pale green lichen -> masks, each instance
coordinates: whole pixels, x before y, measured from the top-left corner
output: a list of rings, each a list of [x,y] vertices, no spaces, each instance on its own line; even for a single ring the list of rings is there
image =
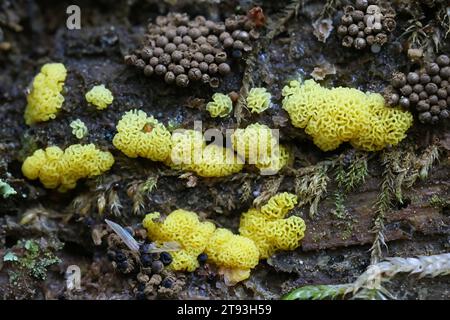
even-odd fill
[[[5,199],[12,195],[14,195],[18,193],[6,182],[1,179],[0,180],[0,193],[3,197]]]
[[[88,130],[85,124],[80,119],[76,119],[70,123],[70,127],[72,128],[72,133],[77,139],[81,139],[85,137],[88,133]]]

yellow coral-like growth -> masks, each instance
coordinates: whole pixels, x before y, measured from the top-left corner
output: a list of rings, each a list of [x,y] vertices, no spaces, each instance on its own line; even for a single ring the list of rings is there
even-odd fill
[[[248,238],[238,235],[233,234],[231,231],[219,227],[213,234],[208,243],[205,252],[208,256],[208,260],[216,265],[220,266],[220,273],[224,274],[226,283],[231,285],[246,279],[250,276],[250,270],[258,264],[259,260],[259,251],[254,242]]]
[[[93,105],[99,110],[102,110],[106,108],[112,103],[114,98],[110,90],[108,89],[102,84],[103,85],[99,85],[95,86],[85,94],[86,101]]]
[[[247,101],[247,108],[253,113],[260,113],[264,111],[270,107],[271,101],[271,94],[264,88],[252,88],[248,94],[246,101]]]
[[[200,176],[207,177],[222,177],[230,175],[241,171],[244,165],[242,160],[237,157],[231,149],[221,147],[214,144],[212,144],[205,147],[202,152],[202,158],[200,162],[193,165],[192,170]]]
[[[180,209],[178,209],[169,214],[163,222],[158,222],[159,213],[148,214],[143,221],[143,225],[147,230],[148,238],[161,245],[165,242],[177,241],[181,246],[181,249],[172,253],[173,260],[170,266],[174,271],[186,271],[193,272],[199,265],[197,258],[205,249],[210,238],[215,230],[215,226],[210,222],[200,222],[196,213]]]
[[[225,117],[229,115],[231,113],[232,109],[232,101],[229,96],[221,93],[215,93],[212,98],[213,101],[209,102],[206,107],[206,110],[210,113],[211,117]]]
[[[413,119],[410,113],[399,109],[386,107],[382,95],[373,93],[365,93],[356,89],[339,87],[331,89],[324,88],[312,80],[307,80],[302,84],[297,81],[292,81],[283,88],[283,107],[289,114],[293,125],[300,128],[305,128],[305,132],[312,136],[314,143],[320,148],[325,151],[336,149],[341,143],[349,141],[356,148],[369,151],[379,151],[389,145],[396,145],[406,137],[406,132],[412,124]]]
[[[110,169],[114,162],[114,159],[111,153],[102,151],[96,148],[94,144],[82,145],[76,144],[70,146],[64,151],[57,146],[48,147],[44,150],[40,149],[34,152],[32,156],[27,157],[22,166],[22,171],[25,176],[32,180],[39,178],[43,185],[47,188],[53,189],[59,187],[59,191],[64,192],[75,187],[78,179],[97,176]]]
[[[286,214],[294,207],[297,202],[297,196],[287,193],[282,193],[274,196],[269,200],[267,204],[261,207],[261,210],[251,209],[247,212],[243,214],[241,218],[239,232],[243,236],[253,240],[258,248],[262,259],[267,258],[277,251],[282,250],[293,250],[297,248],[304,236],[305,226],[304,220],[296,216],[285,218]]]
[[[164,161],[170,155],[171,147],[171,135],[165,126],[152,117],[148,117],[144,111],[138,110],[132,110],[125,113],[122,118],[118,123],[117,128],[118,133],[113,137],[113,145],[129,157],[142,157],[150,159],[154,161]]]
[[[174,169],[193,171],[199,176],[208,177],[224,177],[243,170],[244,161],[235,155],[231,149],[225,148],[212,144],[207,146],[201,131],[191,130],[180,130],[172,134],[172,148],[170,157],[164,163]]]
[[[150,240],[156,242],[157,245],[162,246],[167,242],[176,242],[180,245],[180,249],[171,253],[173,258],[170,268],[176,271],[187,271],[191,272],[199,267],[198,256],[203,252],[207,253],[209,261],[219,266],[226,279],[229,284],[233,284],[249,277],[251,269],[257,265],[259,260],[259,251],[255,244],[252,240],[238,235],[234,235],[230,230],[220,228],[218,229],[210,222],[202,222],[198,219],[198,215],[194,212],[179,209],[174,211],[161,221],[160,214],[156,212],[146,215],[143,221],[143,225],[147,230],[147,234]]]
[[[42,66],[40,73],[36,75],[33,81],[31,91],[27,97],[27,104],[24,116],[26,124],[29,125],[33,124],[37,122],[47,121],[55,118],[64,101],[64,98],[61,93],[67,75],[67,71],[64,65],[60,63],[49,63]]]
[[[248,164],[254,164],[261,167],[270,165],[272,158],[272,150],[278,143],[278,141],[269,127],[255,122],[244,129],[241,128],[236,130],[231,136],[233,149],[246,160]]]

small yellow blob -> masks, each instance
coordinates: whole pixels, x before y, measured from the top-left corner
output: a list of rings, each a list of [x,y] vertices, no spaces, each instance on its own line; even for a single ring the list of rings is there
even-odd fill
[[[209,240],[205,252],[208,256],[208,261],[209,261],[220,267],[219,272],[224,275],[225,283],[228,285],[233,285],[245,279],[249,278],[251,269],[255,267],[259,261],[259,250],[253,241],[243,236],[233,234],[231,231],[223,228],[217,228]]]
[[[47,147],[45,150],[41,149],[35,151],[31,156],[27,157],[22,165],[22,173],[29,179],[33,180],[39,178],[44,187],[51,189],[57,188],[61,193],[76,187],[77,180],[84,178],[88,178],[100,175],[110,169],[114,162],[114,159],[111,153],[97,149],[94,144],[82,145],[76,144],[68,147],[64,151],[56,146]]]
[[[305,223],[300,217],[294,216],[285,218],[288,212],[293,209],[297,202],[297,197],[289,193],[281,193],[272,197],[266,205],[262,206],[260,210],[252,208],[241,216],[239,232],[243,236],[253,240],[258,248],[260,253],[260,259],[268,258],[276,252],[282,250],[293,250],[297,248],[304,236],[305,228]]]
[[[271,103],[271,94],[264,88],[252,88],[248,94],[246,101],[247,101],[247,108],[253,113],[260,113],[266,110],[270,107]]]
[[[209,102],[206,107],[206,110],[210,113],[211,117],[223,117],[221,118],[228,116],[231,112],[233,108],[232,103],[232,101],[229,96],[221,93],[215,93],[212,98],[213,101]]]
[[[70,127],[72,128],[72,133],[77,139],[81,139],[85,137],[88,133],[88,130],[85,124],[80,119],[76,119],[70,123]]]
[[[60,63],[49,63],[42,66],[40,73],[36,75],[33,81],[31,90],[27,97],[27,104],[24,116],[26,124],[31,125],[38,122],[47,121],[55,118],[64,101],[64,98],[61,93],[63,89],[64,82],[67,75],[67,71],[64,65]]]
[[[396,145],[406,137],[406,132],[412,124],[413,120],[411,113],[397,108],[390,108],[385,106],[384,98],[380,94],[372,93],[365,93],[356,89],[339,87],[330,89],[322,87],[313,80],[308,80],[303,83],[292,81],[283,88],[283,107],[289,114],[292,124],[299,128],[304,128],[306,133],[311,135],[315,144],[324,151],[335,150],[341,143],[349,141],[355,148],[370,151],[378,151],[390,145]]]
[[[113,139],[113,145],[127,156],[132,158],[141,157],[150,159],[153,161],[164,161],[169,157],[171,150],[171,135],[165,126],[152,117],[147,116],[146,112],[139,110],[131,110],[124,114],[116,127],[118,132]]]
[[[114,98],[110,90],[106,88],[103,84],[95,86],[85,94],[85,99],[86,97],[87,102],[95,106],[98,110],[102,110],[106,108],[112,103]]]

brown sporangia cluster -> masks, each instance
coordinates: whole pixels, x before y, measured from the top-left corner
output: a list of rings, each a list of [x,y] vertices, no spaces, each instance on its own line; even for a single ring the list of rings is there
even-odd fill
[[[344,7],[344,13],[341,18],[340,23],[337,29],[338,36],[342,39],[342,46],[350,48],[354,48],[358,50],[362,50],[369,47],[374,53],[378,52],[381,48],[388,40],[388,35],[395,29],[396,25],[395,19],[396,15],[395,11],[390,7],[377,5],[378,1],[370,0],[356,0],[353,6],[349,5]]]
[[[450,92],[450,59],[448,55],[440,55],[432,62],[426,64],[424,69],[418,70],[406,74],[399,72],[394,73],[391,82],[393,89],[386,94],[387,103],[392,106],[400,105],[405,108],[409,108],[417,113],[420,122],[428,124],[435,124],[449,118]]]
[[[209,20],[201,15],[191,19],[185,14],[177,13],[170,13],[166,16],[160,16],[156,18],[155,23],[148,24],[148,30],[142,47],[133,54],[125,56],[125,62],[142,70],[146,76],[157,76],[163,79],[167,84],[175,84],[180,87],[187,87],[193,83],[203,83],[215,88],[219,86],[221,77],[225,76],[231,72],[231,61],[241,59],[243,54],[252,50],[251,42],[260,36],[256,29],[259,22],[250,11],[248,16],[238,15],[227,18],[224,22],[217,22]]]
[[[172,257],[169,252],[159,252],[154,244],[146,242],[142,243],[139,248],[139,252],[132,251],[127,248],[122,241],[116,234],[113,233],[108,236],[108,248],[107,255],[114,268],[120,273],[135,276],[136,284],[133,290],[138,299],[144,299],[161,295],[170,295],[175,291],[180,290],[183,282],[175,276],[173,272],[166,268],[172,263]],[[127,228],[131,235],[137,236],[131,228]]]

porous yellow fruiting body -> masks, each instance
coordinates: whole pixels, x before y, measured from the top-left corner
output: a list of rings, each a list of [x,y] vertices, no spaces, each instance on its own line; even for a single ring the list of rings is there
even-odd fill
[[[159,213],[147,214],[143,221],[143,225],[147,230],[147,234],[150,240],[154,241],[161,246],[165,242],[177,241],[180,245],[181,249],[177,251],[171,252],[173,260],[169,267],[176,271],[187,271],[191,272],[200,266],[197,259],[198,255],[204,252],[210,238],[215,230],[215,226],[210,222],[200,222],[196,213],[180,209],[177,209],[167,216],[163,222],[158,222]]]
[[[354,147],[362,150],[373,151],[381,150],[389,145],[396,145],[406,137],[406,132],[412,124],[413,119],[410,113],[399,109],[386,107],[383,97],[379,94],[373,93],[365,93],[357,89],[340,87],[331,89],[323,88],[313,80],[308,80],[303,83],[292,81],[283,88],[283,108],[288,112],[293,125],[300,128],[304,128],[306,133],[311,135],[315,144],[324,151],[334,150],[343,142],[350,142]]]
[[[269,166],[272,158],[272,149],[278,145],[278,141],[269,127],[258,123],[255,123],[248,126],[244,129],[240,128],[236,130],[231,136],[233,149],[246,160],[248,164],[254,164],[260,166]]]
[[[49,63],[42,66],[40,73],[36,75],[33,81],[31,90],[27,97],[27,104],[24,116],[26,124],[31,125],[38,122],[47,121],[55,118],[64,101],[63,95],[61,94],[65,80],[67,75],[67,71],[64,65],[60,63]]]
[[[104,84],[99,85],[95,86],[85,94],[85,99],[86,97],[87,102],[95,106],[98,110],[102,110],[106,108],[111,104],[112,104],[114,98],[111,91],[104,86]]]
[[[215,93],[212,97],[212,101],[207,104],[206,109],[209,113],[210,113],[211,117],[225,117],[229,115],[231,113],[232,109],[232,101],[229,96],[221,93]]]
[[[297,196],[287,193],[282,193],[274,196],[270,199],[266,205],[262,206],[260,210],[252,209],[243,214],[241,218],[239,231],[241,235],[254,241],[259,250],[260,258],[264,259],[269,257],[276,252],[282,250],[293,250],[297,248],[304,236],[305,226],[304,220],[296,216],[285,218],[286,214],[294,207],[297,202]]]
[[[164,161],[169,157],[171,149],[171,135],[165,126],[152,117],[148,117],[144,111],[138,110],[131,110],[124,114],[116,127],[118,132],[113,139],[113,145],[127,156],[132,158],[139,157],[147,158],[156,161]]]
[[[39,178],[42,184],[47,188],[52,189],[57,188],[62,192],[75,188],[78,180],[82,178],[88,178],[100,175],[111,168],[114,162],[114,159],[111,153],[102,151],[96,148],[94,144],[82,145],[76,144],[68,147],[64,151],[58,147],[54,146],[48,147],[45,150],[41,149],[35,151],[31,156],[27,157],[22,165],[22,173],[29,179],[33,180]]]
[[[268,164],[256,164],[256,167],[260,170],[261,174],[265,174],[267,175],[271,174],[275,174],[288,164],[293,160],[292,155],[288,148],[282,145],[279,145],[274,147],[272,151],[273,153]]]
[[[221,147],[214,144],[206,145],[206,142],[201,132],[194,130],[181,130],[173,133],[172,138],[172,148],[170,157],[164,163],[174,169],[192,171],[200,176],[207,177],[223,177],[242,171],[245,162],[237,156],[231,149]]]
[[[248,238],[238,235],[233,234],[231,231],[221,228],[217,228],[210,238],[207,246],[205,252],[208,256],[208,260],[220,267],[220,273],[224,273],[227,284],[231,285],[246,279],[250,276],[250,271],[259,263],[259,251],[254,242]]]
[[[77,139],[81,139],[85,137],[88,133],[88,130],[85,124],[80,119],[76,119],[70,123],[70,127],[72,128],[72,133]]]
[[[247,108],[253,113],[260,113],[266,110],[270,107],[271,101],[271,94],[264,88],[252,88],[248,94],[246,101],[247,103]]]

